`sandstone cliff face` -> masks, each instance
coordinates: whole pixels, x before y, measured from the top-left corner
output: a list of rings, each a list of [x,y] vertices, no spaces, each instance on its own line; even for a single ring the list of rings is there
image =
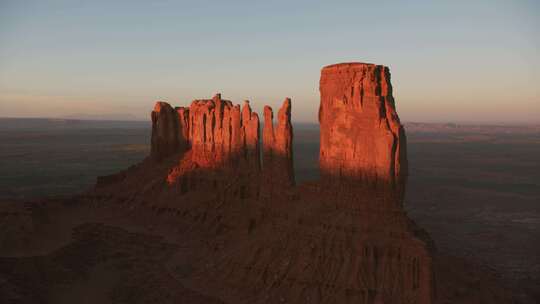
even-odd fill
[[[249,101],[245,101],[242,107],[235,105],[230,101],[221,99],[221,94],[216,94],[212,99],[194,100],[189,107],[177,107],[174,111],[168,103],[157,102],[152,115],[153,126],[152,137],[152,155],[154,160],[160,162],[173,155],[178,159],[178,164],[170,169],[166,180],[169,188],[174,190],[181,195],[197,189],[210,189],[227,197],[258,197],[261,191],[271,195],[274,189],[278,192],[294,185],[294,174],[292,156],[291,100],[287,97],[279,111],[277,123],[274,127],[272,108],[265,107],[265,128],[263,132],[264,162],[261,161],[261,140],[259,115],[251,110]],[[261,170],[264,164],[264,174]],[[261,182],[266,185],[261,188]]]
[[[215,192],[242,198],[258,194],[258,182],[260,171],[260,152],[259,119],[257,114],[252,112],[248,101],[245,101],[242,108],[228,100],[222,100],[220,94],[216,94],[212,99],[194,100],[188,108],[177,108],[179,129],[185,132],[180,136],[185,139],[187,149],[180,149],[181,155],[176,166],[171,169],[167,177],[167,183],[171,189],[176,189],[179,194],[184,194],[190,191],[205,189]]]
[[[209,158],[199,160],[206,162],[199,165],[206,167],[219,165],[232,158],[242,155],[250,159],[259,149],[259,122],[258,115],[252,112],[248,101],[245,102],[242,110],[239,105],[233,105],[229,100],[222,100],[220,94],[216,94],[212,99],[204,100],[196,100],[192,102],[189,108],[188,129],[188,140],[196,157],[210,153]]]
[[[267,105],[264,109],[263,150],[263,159],[266,190],[270,193],[278,192],[295,185],[293,162],[293,152],[292,148],[293,134],[293,130],[291,122],[291,100],[286,98],[278,113],[278,121],[276,126],[274,126],[273,117],[273,109]]]
[[[152,123],[151,154],[153,159],[160,160],[180,150],[185,143],[185,139],[181,136],[183,132],[182,126],[179,126],[177,117],[177,113],[168,103],[162,102],[157,102],[151,114]]]
[[[245,101],[242,107],[216,95],[212,99],[194,100],[189,107],[174,108],[159,102],[153,112],[152,151],[153,158],[115,180],[122,180],[112,191],[124,186],[131,193],[130,199],[178,221],[186,229],[187,239],[192,239],[195,231],[201,233],[204,246],[194,247],[200,262],[190,262],[189,267],[195,269],[189,277],[181,279],[189,288],[229,303],[412,303],[429,304],[433,302],[433,248],[429,237],[408,218],[401,207],[407,165],[405,135],[395,110],[388,68],[370,64],[338,64],[322,69],[320,87],[321,95],[320,114],[321,132],[320,163],[322,180],[316,183],[295,185],[293,162],[293,129],[291,121],[291,99],[285,99],[274,124],[273,109],[264,107],[264,127],[261,135],[258,116]],[[187,267],[184,260],[178,260],[178,268]]]
[[[390,73],[387,67],[379,65],[360,63],[343,63],[324,67],[321,72],[320,85],[321,102],[319,111],[320,131],[320,165],[322,178],[328,182],[340,184],[350,183],[352,188],[357,187],[383,188],[383,192],[388,190],[392,186],[398,197],[402,197],[407,171],[406,144],[405,133],[396,112],[390,79]]]

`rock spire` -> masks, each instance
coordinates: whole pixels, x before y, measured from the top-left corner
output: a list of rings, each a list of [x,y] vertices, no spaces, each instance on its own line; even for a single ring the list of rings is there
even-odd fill
[[[264,112],[263,147],[263,162],[265,174],[265,186],[276,189],[267,189],[271,192],[278,192],[287,187],[293,186],[295,183],[293,163],[293,151],[292,147],[293,139],[293,128],[291,122],[291,98],[286,98],[278,112],[278,116],[277,125],[274,125],[273,118],[273,111],[271,107],[265,105]]]

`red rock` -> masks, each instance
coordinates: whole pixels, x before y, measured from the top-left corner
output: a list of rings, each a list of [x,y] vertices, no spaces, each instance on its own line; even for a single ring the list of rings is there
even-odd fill
[[[268,188],[268,192],[280,192],[285,188],[295,185],[294,175],[292,142],[293,138],[293,130],[291,122],[291,100],[286,98],[278,113],[278,122],[274,129],[273,118],[273,111],[271,107],[265,105],[264,112],[264,116],[265,122],[263,130],[263,164],[265,179],[264,187]]]
[[[183,278],[196,290],[203,290],[211,296],[229,303],[410,303],[433,304],[433,246],[428,236],[408,218],[399,204],[406,174],[405,136],[395,110],[388,69],[382,66],[363,64],[341,64],[324,68],[321,77],[321,145],[320,149],[322,181],[294,186],[291,111],[291,100],[286,98],[274,124],[271,107],[264,108],[263,149],[263,165],[260,171],[259,118],[246,101],[241,107],[221,98],[219,94],[210,99],[194,100],[188,108],[178,108],[170,115],[170,105],[159,104],[153,114],[153,128],[152,151],[166,151],[160,164],[149,160],[120,175],[103,179],[98,191],[105,194],[124,194],[130,204],[139,201],[143,209],[147,206],[166,217],[189,240],[202,239],[193,243],[193,255],[198,257],[189,263],[197,275]],[[397,191],[399,197],[390,196],[391,208],[386,208],[384,194],[381,202],[379,189]]]
[[[259,119],[257,114],[253,113],[249,105],[249,101],[245,101],[242,109],[228,100],[221,100],[221,94],[217,94],[211,99],[194,100],[188,108],[177,108],[180,134],[177,134],[178,138],[186,138],[186,151],[180,157],[176,166],[171,168],[166,180],[169,187],[179,189],[181,193],[198,189],[212,189],[212,192],[219,192],[223,191],[244,197],[258,194],[260,163],[260,150]]]
[[[245,142],[246,157],[248,161],[252,167],[251,170],[259,170],[260,166],[260,124],[258,114],[253,112],[252,111],[249,104],[249,101],[245,100],[242,112],[242,125],[244,142]]]
[[[160,160],[170,155],[179,151],[179,134],[183,133],[183,131],[179,129],[176,111],[166,102],[157,102],[151,114],[152,122],[151,153],[152,158],[156,160]]]
[[[193,101],[189,109],[189,114],[190,130],[188,138],[193,150],[200,152],[204,151],[215,153],[218,160],[231,157],[235,154],[242,154],[245,150],[258,151],[259,143],[259,122],[258,115],[252,112],[249,105],[249,101],[245,101],[242,111],[239,105],[233,105],[229,100],[222,100],[218,93],[213,99],[201,100],[197,100]]]
[[[390,79],[390,72],[386,66],[362,63],[343,63],[324,67],[321,72],[320,85],[321,102],[319,112],[320,130],[320,162],[321,174],[324,180],[341,184],[349,182],[359,187],[367,185],[390,186],[395,189],[401,198],[407,173],[406,140],[404,131],[396,112]]]
[[[274,147],[274,139],[273,116],[273,111],[271,107],[269,106],[265,106],[264,109],[264,116],[263,139],[263,148],[265,155],[271,155]]]
[[[292,159],[292,151],[293,131],[291,121],[291,102],[290,98],[286,98],[284,101],[282,106],[278,112],[278,122],[277,127],[274,134],[274,154],[279,154],[284,156],[287,158]]]
[[[189,147],[189,109],[184,107],[177,107],[176,109],[175,107],[178,117],[178,129],[177,133],[179,146],[179,149],[183,151],[187,150]]]

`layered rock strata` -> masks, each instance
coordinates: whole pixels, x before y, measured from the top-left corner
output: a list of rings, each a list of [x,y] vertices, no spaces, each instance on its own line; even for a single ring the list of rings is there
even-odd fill
[[[386,194],[393,191],[401,202],[407,173],[406,139],[404,130],[396,111],[390,80],[390,71],[386,66],[362,63],[343,63],[324,67],[321,72],[320,83],[320,106],[319,110],[320,134],[320,162],[321,176],[326,182],[344,186],[350,191],[357,189],[380,189]]]

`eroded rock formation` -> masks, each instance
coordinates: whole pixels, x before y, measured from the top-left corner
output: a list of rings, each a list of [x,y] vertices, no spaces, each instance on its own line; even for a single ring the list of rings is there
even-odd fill
[[[291,99],[285,99],[274,124],[273,109],[264,107],[264,127],[261,135],[258,115],[252,111],[247,100],[242,107],[222,98],[219,94],[210,99],[193,101],[188,108],[173,108],[167,104],[158,103],[153,113],[152,150],[153,158],[117,178],[103,180],[119,181],[112,190],[113,196],[122,188],[138,190],[131,197],[161,214],[174,214],[188,230],[201,232],[205,246],[193,248],[201,258],[200,263],[190,262],[189,267],[197,270],[182,281],[187,287],[228,303],[413,303],[428,304],[434,302],[433,247],[430,238],[407,217],[401,206],[407,167],[405,135],[395,110],[388,68],[371,64],[347,63],[323,67],[320,85],[321,96],[320,113],[321,132],[320,165],[322,178],[319,182],[295,185],[293,162],[293,129],[291,121]],[[177,260],[177,268],[187,267],[184,260]],[[192,238],[194,234],[188,231],[187,238]]]
[[[293,161],[293,151],[292,147],[293,135],[293,128],[291,122],[291,102],[290,98],[286,98],[278,112],[278,118],[277,125],[274,127],[273,116],[273,111],[271,107],[265,105],[264,112],[263,147],[263,158],[265,181],[265,185],[267,192],[272,193],[281,191],[295,184]]]
[[[200,188],[211,189],[220,193],[227,192],[243,198],[250,196],[258,197],[261,190],[268,194],[279,192],[294,185],[294,177],[292,143],[293,131],[291,120],[291,98],[285,99],[279,111],[277,123],[274,127],[272,108],[265,106],[265,127],[262,140],[264,159],[261,164],[261,134],[258,114],[252,111],[248,101],[241,107],[221,98],[221,94],[216,94],[212,99],[194,100],[189,107],[178,107],[174,109],[167,103],[157,102],[152,115],[153,126],[152,135],[152,158],[159,162],[172,155],[179,157],[178,165],[172,168],[167,177],[167,184],[181,194]],[[100,178],[100,185],[109,179]],[[264,173],[260,172],[264,164]],[[264,187],[259,186],[264,182]]]
[[[406,141],[404,130],[399,120],[395,107],[389,70],[386,66],[362,63],[343,63],[324,67],[321,72],[320,85],[321,102],[319,112],[320,130],[320,161],[321,175],[326,182],[345,186],[350,191],[357,189],[378,189],[385,193],[394,192],[400,201],[402,199],[407,172]]]
[[[211,191],[245,198],[252,195],[258,196],[258,182],[260,171],[260,152],[259,119],[257,113],[252,112],[249,101],[245,101],[242,108],[228,100],[222,100],[220,94],[216,94],[212,99],[194,100],[188,108],[177,108],[178,115],[176,119],[179,129],[184,132],[181,137],[185,139],[185,146],[190,148],[177,150],[181,155],[177,165],[172,168],[167,177],[167,184],[182,194],[192,190],[201,189],[206,189]]]
[[[152,126],[151,149],[151,155],[155,160],[160,160],[173,154],[179,151],[183,148],[185,148],[186,141],[184,127],[184,125],[179,125],[179,120],[177,117],[177,113],[167,102],[156,102],[154,109],[151,114]]]
[[[95,303],[243,303],[253,304],[298,303],[429,304],[433,303],[512,303],[495,288],[490,289],[467,267],[447,259],[443,268],[429,236],[409,219],[400,204],[406,176],[405,136],[395,110],[387,68],[372,64],[347,63],[327,67],[322,70],[320,115],[321,127],[320,162],[323,180],[295,185],[292,156],[291,100],[285,99],[274,125],[272,108],[265,107],[263,133],[259,129],[259,116],[250,109],[249,101],[237,106],[217,94],[212,99],[196,100],[187,107],[174,108],[163,102],[157,103],[152,114],[151,157],[115,175],[99,178],[95,189],[77,197],[30,205],[4,204],[0,213],[0,303],[75,302],[84,297]],[[434,271],[438,271],[438,298],[435,302]]]
[[[395,109],[388,68],[374,64],[348,63],[323,67],[320,84],[321,98],[319,118],[321,126],[320,164],[322,180],[315,187],[295,186],[292,148],[291,99],[285,99],[274,124],[273,109],[264,107],[264,127],[262,133],[262,165],[259,144],[260,140],[258,115],[252,112],[248,102],[241,108],[217,95],[212,100],[196,100],[184,111],[189,113],[188,125],[178,122],[178,130],[188,130],[187,143],[188,148],[168,176],[169,186],[189,184],[181,193],[191,193],[194,198],[205,197],[204,204],[213,200],[226,204],[230,211],[218,213],[213,205],[202,208],[191,203],[189,210],[210,218],[216,217],[226,226],[232,227],[229,243],[247,231],[251,238],[239,246],[213,245],[223,249],[223,253],[213,257],[213,263],[203,268],[192,282],[194,288],[215,290],[211,296],[233,302],[240,298],[247,298],[259,303],[291,302],[420,303],[431,303],[433,298],[432,245],[428,237],[406,217],[401,207],[402,194],[405,186],[407,165],[405,135]],[[209,190],[220,194],[213,198],[205,196]],[[221,293],[223,282],[227,282],[227,292]],[[261,199],[271,203],[259,205]],[[239,199],[248,202],[238,206]]]

